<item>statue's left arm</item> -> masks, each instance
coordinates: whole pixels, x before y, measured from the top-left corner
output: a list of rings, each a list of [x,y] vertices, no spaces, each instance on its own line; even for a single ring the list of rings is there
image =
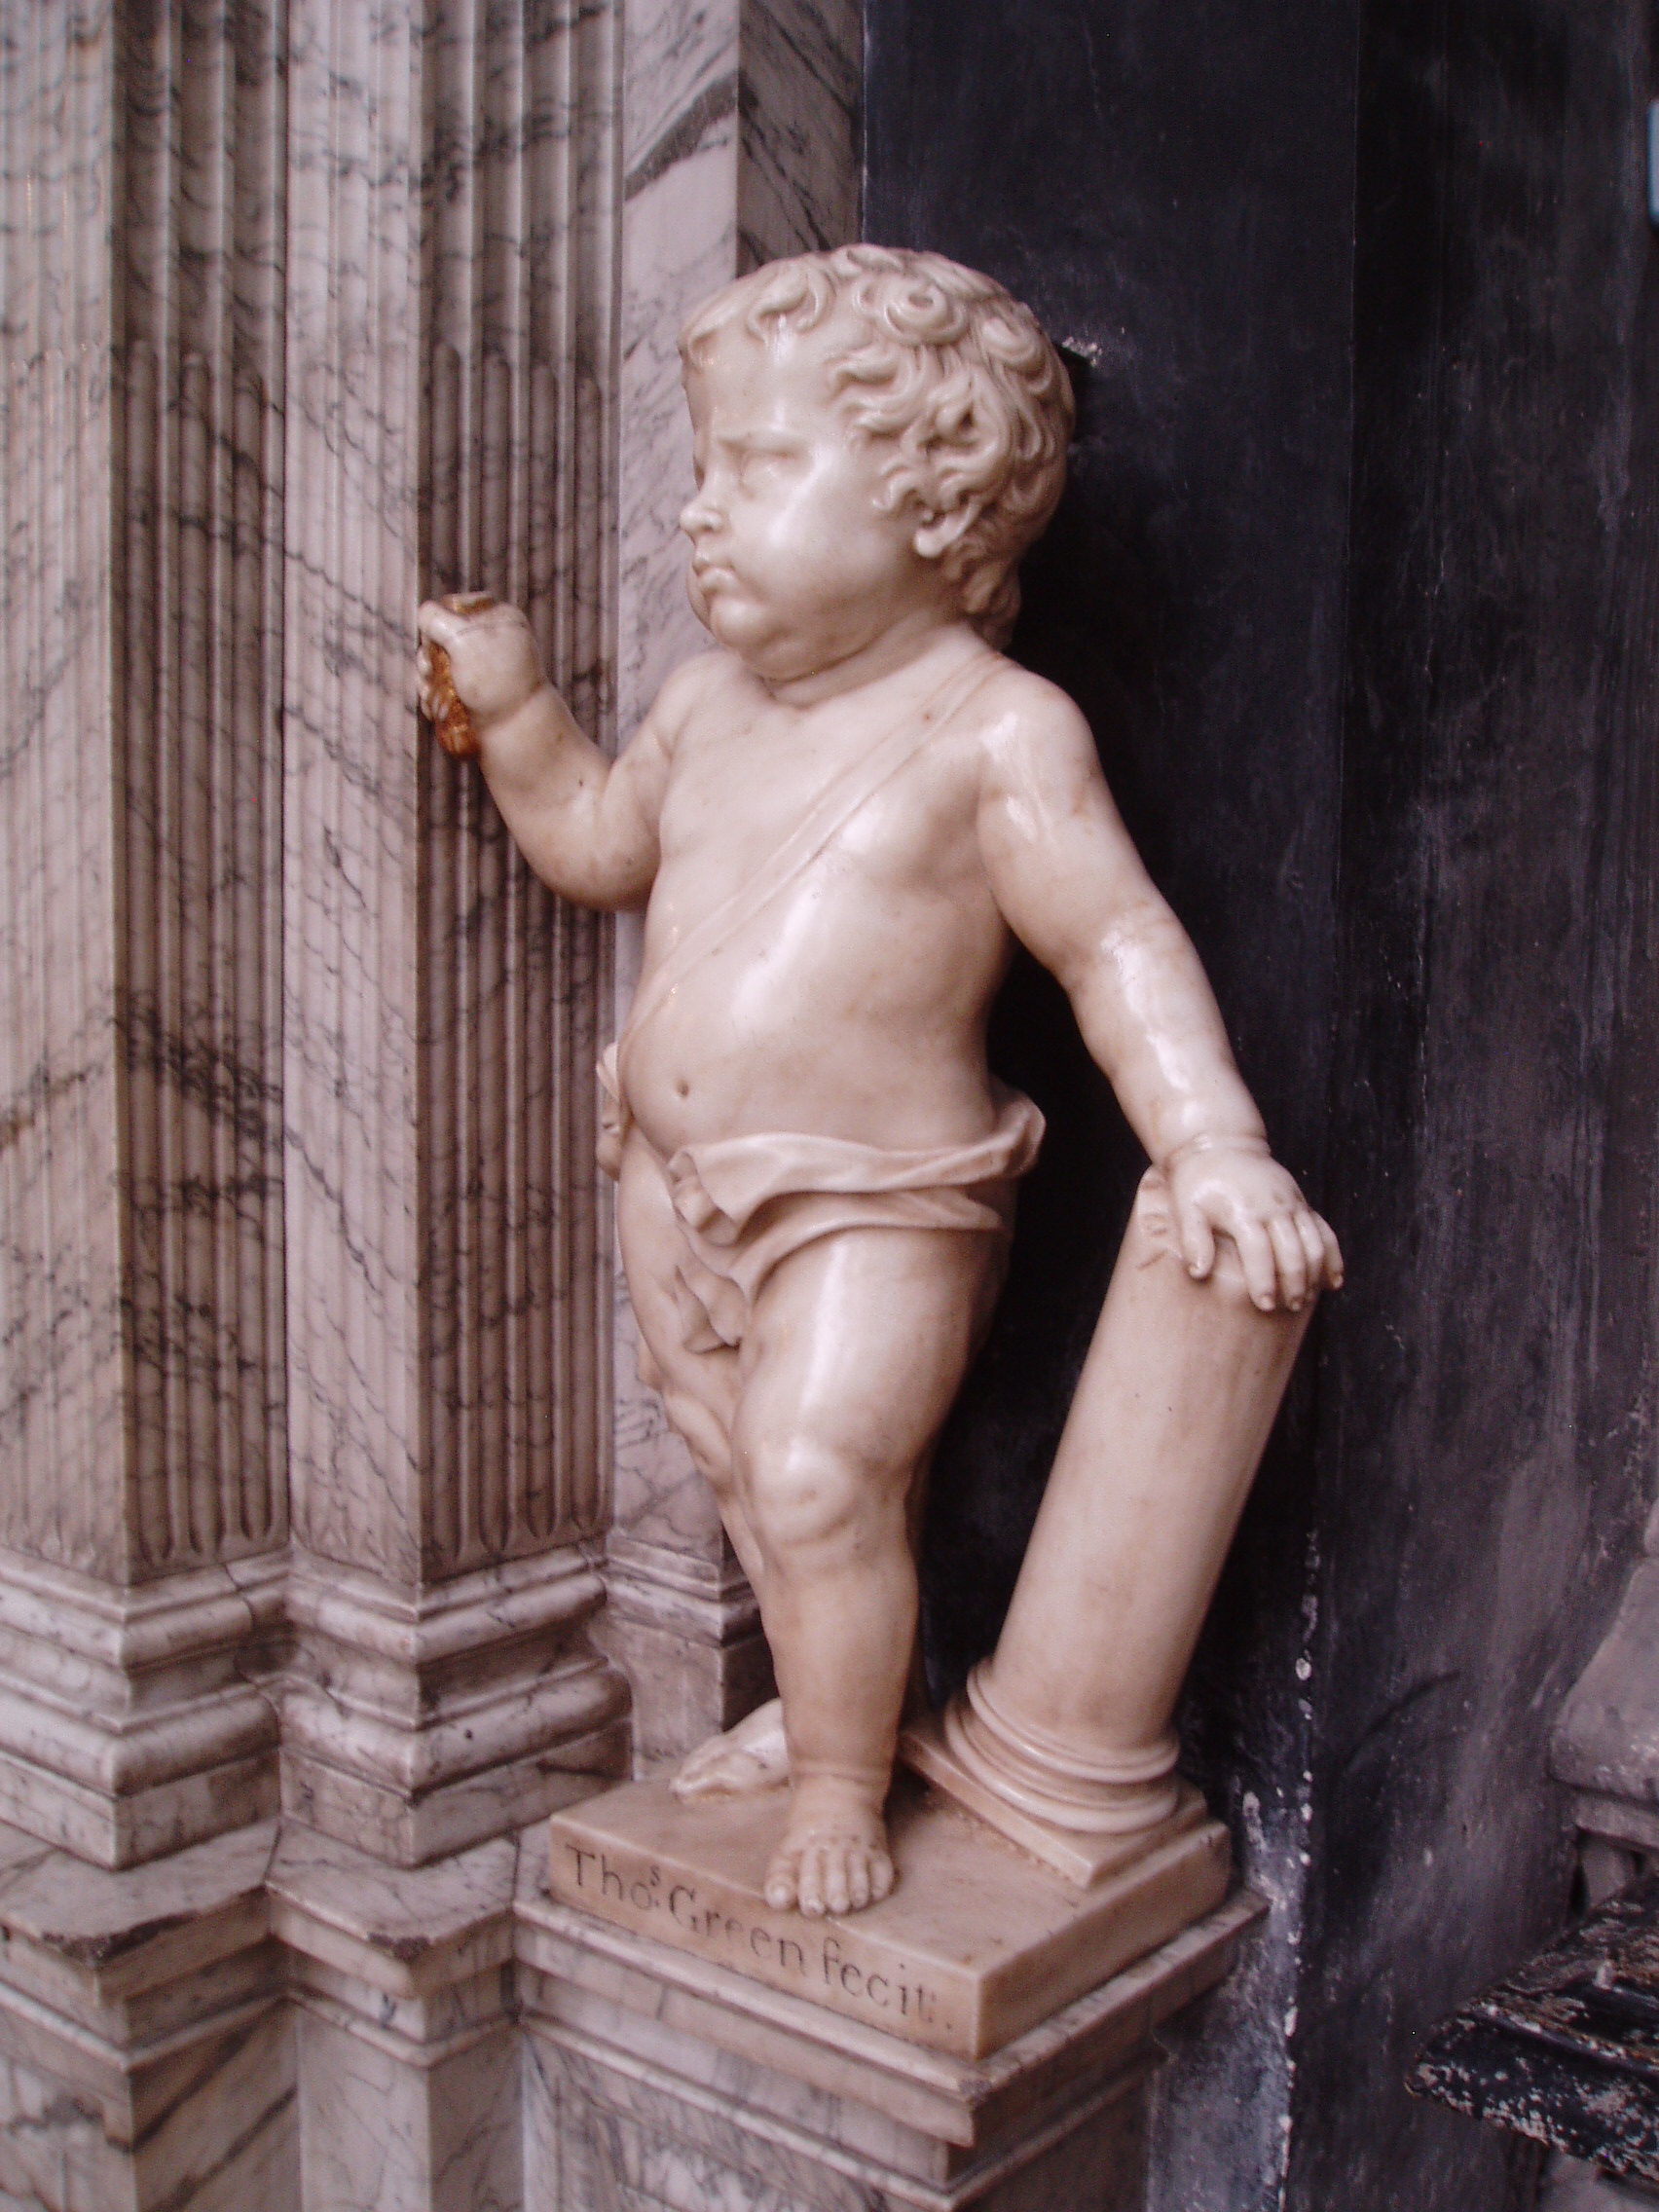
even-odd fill
[[[1208,1275],[1219,1233],[1235,1244],[1253,1299],[1260,1307],[1300,1306],[1310,1291],[1342,1279],[1337,1240],[1271,1153],[1262,1118],[1235,1066],[1214,996],[1190,939],[1147,873],[1109,794],[1086,719],[1062,692],[1012,669],[988,726],[978,815],[979,843],[997,903],[1014,933],[1065,986],[1090,1052],[1111,1081],[1124,1111],[1154,1163],[1167,1176],[1185,1256],[1195,1276]]]

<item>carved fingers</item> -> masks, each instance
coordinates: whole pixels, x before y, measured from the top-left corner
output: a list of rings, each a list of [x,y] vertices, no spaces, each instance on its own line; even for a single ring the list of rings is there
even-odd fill
[[[539,688],[545,680],[530,625],[520,610],[483,594],[462,594],[422,604],[417,617],[421,643],[415,661],[420,704],[446,750],[461,757],[477,750],[479,728],[511,714]]]
[[[1334,1233],[1309,1205],[1289,1174],[1261,1150],[1216,1147],[1174,1162],[1170,1169],[1171,1195],[1184,1256],[1193,1278],[1205,1280],[1214,1269],[1218,1236],[1226,1236],[1235,1248],[1249,1296],[1260,1310],[1299,1309],[1322,1288],[1340,1288],[1343,1278],[1343,1259]]]

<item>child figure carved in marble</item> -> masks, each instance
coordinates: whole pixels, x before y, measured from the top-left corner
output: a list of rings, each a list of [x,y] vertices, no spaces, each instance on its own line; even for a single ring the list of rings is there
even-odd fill
[[[895,1880],[882,1823],[916,1631],[915,1511],[931,1449],[987,1324],[1004,1272],[1017,1181],[1036,1159],[1042,1117],[988,1073],[985,1023],[1016,937],[1056,975],[1150,1159],[1188,1275],[1203,1281],[1228,1244],[1256,1309],[1298,1310],[1342,1272],[1335,1238],[1272,1157],[1192,944],[1145,872],[1109,797],[1087,722],[1064,694],[1001,655],[1017,607],[1017,566],[1059,499],[1073,408],[1065,370],[1032,316],[991,281],[934,255],[857,246],[767,265],[708,301],[682,338],[698,486],[681,520],[691,544],[689,594],[716,648],[678,670],[614,763],[584,736],[545,679],[526,621],[509,607],[430,603],[420,610],[422,705],[434,712],[441,679],[469,716],[488,785],[533,867],[564,897],[604,909],[645,905],[644,972],[629,1021],[604,1071],[620,1244],[648,1371],[719,1504],[758,1597],[782,1709],[687,1761],[682,1789],[771,1786],[788,1774],[791,1809],[765,1885],[774,1907],[841,1913],[883,1898]]]

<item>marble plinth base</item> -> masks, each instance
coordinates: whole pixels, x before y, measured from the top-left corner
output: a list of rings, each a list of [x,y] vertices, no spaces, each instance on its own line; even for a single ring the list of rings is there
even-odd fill
[[[959,1810],[903,1780],[889,1807],[889,1835],[898,1880],[893,1896],[862,1912],[819,1921],[770,1907],[763,1895],[764,1873],[788,1811],[784,1791],[681,1805],[666,1783],[646,1780],[588,1800],[550,1822],[550,1889],[561,1901],[911,2042],[970,2059],[989,2053],[1219,1905],[1229,1886],[1230,1847],[1226,1828],[1202,1818],[1085,1891],[1074,1888]]]
[[[0,1550],[0,1819],[105,1867],[131,1866],[275,1815],[277,1795],[276,1713],[268,1684],[282,1620],[282,1562],[264,1558],[184,1572],[126,1591]]]
[[[722,1567],[613,1535],[606,1567],[608,1602],[594,1628],[594,1641],[628,1680],[632,1691],[633,1772],[643,1777],[676,1764],[702,1742],[731,1727],[776,1692],[770,1653],[760,1626],[757,1601],[734,1562]]]
[[[294,2004],[303,2191],[294,2212],[520,2212],[523,2196],[519,2045],[512,2015],[515,1891],[522,1846],[518,1836],[493,1839],[431,1866],[389,1868],[332,1839],[288,1824],[273,1860],[270,1889],[273,1927],[288,1950]]]
[[[866,2212],[871,2205],[902,2212],[1127,2212],[1142,2202],[1143,2086],[1159,2023],[1227,1972],[1243,1932],[1264,1908],[1250,1896],[1235,1897],[1147,1957],[978,2062],[940,2053],[556,1901],[546,1871],[526,1857],[518,1903],[519,2007],[527,2041],[525,2204],[652,2212]]]
[[[301,2201],[294,2042],[280,1949],[269,1936],[264,1885],[276,1832],[269,1823],[196,1846],[161,1862],[120,1873],[96,1868],[9,1827],[0,1831],[0,2201],[56,2212],[290,2212]]]
[[[585,1625],[604,1602],[603,1584],[578,1547],[492,1567],[414,1595],[296,1552],[287,1584],[287,1604],[298,1633],[298,1652],[283,1690],[281,1802],[284,1814],[394,1863],[413,1867],[455,1855],[483,1838],[516,1829],[628,1769],[627,1681],[587,1641]]]
[[[287,1822],[262,1824],[135,1870],[107,1871],[0,1825],[0,2208],[49,2212],[1125,2212],[1140,2201],[1143,2083],[1161,2020],[1222,1975],[1260,1903],[1237,1896],[1133,1966],[978,2061],[944,2054],[562,1905],[551,1894],[545,1823],[420,1868],[392,1868],[335,1839]]]

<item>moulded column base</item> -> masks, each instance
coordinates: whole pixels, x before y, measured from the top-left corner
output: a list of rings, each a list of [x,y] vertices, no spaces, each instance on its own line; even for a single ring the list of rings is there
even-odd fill
[[[1176,1781],[1174,1810],[1151,1825],[1132,1832],[1093,1832],[1056,1825],[1008,1800],[958,1758],[939,1718],[930,1715],[903,1730],[899,1747],[900,1760],[938,1790],[1056,1872],[1070,1885],[1085,1890],[1117,1874],[1189,1831],[1212,1822],[1200,1792],[1192,1784]]]
[[[273,1816],[277,1800],[277,1725],[274,1677],[281,1647],[284,1560],[271,1555],[181,1572],[124,1590],[10,1551],[0,1551],[0,1819],[108,1869],[134,1866]]]

